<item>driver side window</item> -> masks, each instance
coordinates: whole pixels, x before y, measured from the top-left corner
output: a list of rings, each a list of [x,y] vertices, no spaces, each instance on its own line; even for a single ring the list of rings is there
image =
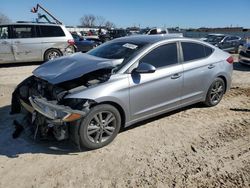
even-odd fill
[[[152,65],[156,68],[160,68],[162,67],[171,65],[176,64],[178,63],[177,46],[177,44],[175,43],[170,43],[158,47],[150,52],[141,59],[140,62],[147,63]]]

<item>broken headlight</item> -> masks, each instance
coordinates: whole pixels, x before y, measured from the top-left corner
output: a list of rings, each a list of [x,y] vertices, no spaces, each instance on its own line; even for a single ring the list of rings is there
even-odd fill
[[[40,113],[41,114],[48,118],[57,121],[55,120],[66,122],[74,121],[81,118],[81,117],[85,116],[86,113],[82,111],[78,110],[74,110],[67,106],[61,105],[56,104],[56,101],[48,101],[44,98],[36,97],[30,97],[29,100],[34,109]]]

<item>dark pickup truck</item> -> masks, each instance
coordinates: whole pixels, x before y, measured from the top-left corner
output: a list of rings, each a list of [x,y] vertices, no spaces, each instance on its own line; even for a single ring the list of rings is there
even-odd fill
[[[246,42],[245,40],[238,36],[229,35],[225,34],[208,34],[204,40],[205,41],[225,51],[230,52],[234,52],[238,53],[239,51],[239,47],[242,47]]]

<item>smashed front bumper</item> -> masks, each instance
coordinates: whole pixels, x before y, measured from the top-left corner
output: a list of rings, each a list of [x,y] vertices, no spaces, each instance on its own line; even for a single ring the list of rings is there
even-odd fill
[[[56,123],[71,122],[79,119],[87,115],[85,111],[75,110],[67,106],[61,105],[56,104],[56,101],[49,101],[46,99],[41,97],[31,96],[33,97],[29,97],[29,99],[31,106],[23,101],[21,99],[21,103],[24,108],[28,111],[32,113],[32,112],[36,111],[52,121],[52,122]]]

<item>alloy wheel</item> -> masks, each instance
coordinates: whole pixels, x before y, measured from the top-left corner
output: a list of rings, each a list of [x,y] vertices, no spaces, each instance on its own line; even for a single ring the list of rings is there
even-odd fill
[[[100,143],[104,142],[110,138],[113,134],[116,128],[116,119],[113,113],[108,111],[101,111],[94,115],[87,127],[87,132],[88,138],[91,142],[96,143]]]
[[[219,102],[221,99],[224,93],[224,84],[220,81],[219,80],[217,81],[213,84],[210,94],[210,96],[211,102],[215,104]]]

